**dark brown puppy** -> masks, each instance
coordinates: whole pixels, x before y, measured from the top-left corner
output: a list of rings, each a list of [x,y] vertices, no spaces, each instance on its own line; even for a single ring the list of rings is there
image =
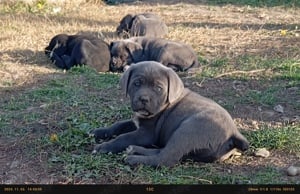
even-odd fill
[[[105,153],[110,152],[114,153],[121,152],[127,149],[128,157],[124,160],[131,165],[140,164],[144,164],[154,166],[171,166],[176,164],[182,159],[190,158],[196,161],[208,162],[212,162],[219,159],[228,152],[236,148],[243,151],[248,149],[249,144],[245,137],[238,131],[229,113],[215,102],[183,87],[183,83],[177,74],[172,70],[159,63],[147,61],[134,64],[124,73],[120,81],[123,91],[130,96],[131,106],[135,117],[131,120],[120,121],[107,128],[101,128],[95,129],[90,132],[95,138],[98,143],[100,139],[111,138],[116,134],[117,137],[106,142],[96,145],[93,152]]]
[[[105,42],[105,41],[94,36],[89,34],[81,35],[76,35],[58,34],[52,38],[49,44],[45,49],[45,53],[56,66],[60,68],[68,70],[73,66],[78,65],[87,65],[95,69],[100,72],[105,72],[109,71],[109,65],[111,57],[110,58],[109,44]]]
[[[133,37],[128,39],[115,41],[111,42],[110,46],[111,58],[110,69],[113,71],[123,71],[125,67],[133,63],[144,61],[156,61],[161,63],[166,66],[171,68],[175,71],[185,71],[191,68],[198,68],[199,66],[198,58],[192,47],[189,45],[179,42],[172,41],[161,38],[139,37]]]
[[[134,14],[129,14],[122,18],[119,25],[116,30],[118,35],[123,38],[128,38],[134,36],[138,36],[159,37],[163,37],[168,33],[168,29],[166,25],[159,16],[156,15],[152,13],[139,13],[141,14],[132,15]]]

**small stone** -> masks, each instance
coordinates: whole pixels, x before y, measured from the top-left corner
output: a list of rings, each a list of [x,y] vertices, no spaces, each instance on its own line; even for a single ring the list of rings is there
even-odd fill
[[[45,103],[45,104],[40,105],[40,108],[45,108],[49,107],[49,104]]]
[[[259,129],[259,126],[257,121],[253,120],[251,123],[254,129]]]
[[[274,111],[281,113],[285,112],[284,111],[284,108],[280,105],[276,105],[274,108]]]
[[[299,172],[300,174],[300,168],[299,167],[291,166],[287,169],[287,174],[290,176],[296,176]]]
[[[266,158],[270,156],[270,152],[265,148],[261,148],[257,149],[257,151],[253,154],[256,156]]]

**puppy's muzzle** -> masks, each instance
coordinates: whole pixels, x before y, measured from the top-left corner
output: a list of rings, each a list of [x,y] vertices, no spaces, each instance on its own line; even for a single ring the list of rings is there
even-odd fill
[[[150,101],[150,97],[146,95],[143,95],[139,97],[139,101],[144,105],[147,105]]]
[[[147,95],[141,95],[136,97],[136,100],[133,101],[133,109],[136,113],[138,115],[141,117],[145,117],[145,118],[150,116],[151,114],[152,116],[151,110],[150,112],[151,106],[151,100],[149,96]]]

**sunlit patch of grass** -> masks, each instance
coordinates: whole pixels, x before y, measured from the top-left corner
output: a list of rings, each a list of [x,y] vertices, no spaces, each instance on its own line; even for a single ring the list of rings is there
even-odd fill
[[[300,61],[288,61],[284,63],[282,63],[275,69],[280,73],[282,73],[277,77],[284,79],[299,81],[300,81]]]
[[[275,105],[278,100],[277,97],[278,88],[276,87],[272,87],[262,91],[254,90],[249,90],[245,93],[243,97],[240,98],[240,99],[243,103],[252,104],[267,105],[271,105],[269,106]]]
[[[300,153],[300,126],[295,125],[297,126],[289,126],[278,128],[273,128],[265,127],[260,129],[260,130],[248,132],[245,132],[245,135],[251,144],[252,148],[260,148],[264,147],[268,149],[285,150],[291,152],[295,152]]]
[[[51,11],[52,7],[51,4],[49,4],[48,5],[47,0],[37,0],[32,3],[27,3],[23,1],[4,1],[2,5],[1,7],[0,5],[0,10],[7,13],[20,13],[24,12],[33,13],[46,13],[50,11]]]
[[[72,2],[60,6],[59,15],[54,15],[52,6],[44,0],[26,6],[19,1],[13,4],[7,3],[0,3],[1,20],[0,24],[1,40],[5,45],[0,66],[1,85],[7,89],[1,90],[0,109],[0,136],[4,138],[14,138],[16,149],[23,150],[24,158],[29,154],[33,161],[40,162],[40,155],[46,155],[48,164],[41,170],[49,172],[49,176],[61,179],[68,183],[114,183],[196,184],[289,183],[278,177],[279,171],[273,165],[265,169],[247,166],[246,173],[239,171],[245,167],[229,165],[233,170],[229,174],[225,164],[205,164],[193,162],[184,162],[173,167],[154,168],[142,165],[135,167],[128,166],[123,160],[123,154],[106,154],[90,155],[95,144],[94,139],[87,136],[87,132],[93,128],[109,126],[116,121],[131,118],[132,111],[128,102],[121,93],[118,83],[121,74],[99,73],[87,67],[75,67],[66,72],[56,69],[42,52],[51,37],[62,32],[74,34],[80,31],[89,31],[106,34],[114,31],[119,20],[126,14],[151,10],[161,15],[170,28],[168,38],[190,44],[195,50],[203,67],[203,72],[196,77],[202,80],[208,77],[215,81],[224,81],[217,76],[228,78],[230,84],[225,85],[223,97],[215,96],[222,106],[234,112],[234,106],[264,105],[272,106],[282,101],[289,101],[280,94],[287,88],[294,87],[293,95],[287,95],[296,99],[298,94],[296,90],[299,84],[298,48],[291,37],[295,37],[298,32],[297,25],[297,9],[277,8],[273,13],[272,8],[254,8],[250,6],[273,6],[277,2],[247,1],[212,1],[213,5],[229,2],[245,6],[211,6],[210,2],[193,4],[182,2],[172,5],[163,2],[156,5],[139,4],[108,6],[102,4],[99,12],[98,0],[92,0],[79,6]],[[244,133],[251,143],[252,148],[265,147],[269,149],[295,151],[299,150],[299,127],[290,125],[282,128],[264,127],[258,130]],[[242,88],[232,88],[232,83],[236,80],[243,80]],[[300,102],[291,101],[292,110],[298,111]],[[251,40],[264,40],[270,40],[260,46]],[[210,88],[212,99],[220,88]],[[274,27],[285,21],[281,29],[274,31]],[[275,52],[268,53],[270,45],[275,45]],[[281,39],[274,44],[272,35]],[[264,85],[256,90],[256,83]],[[250,13],[246,19],[240,16]],[[292,5],[292,1],[288,1],[287,6]],[[252,51],[246,55],[245,50]],[[246,113],[243,117],[254,113]],[[266,71],[256,71],[264,68]],[[286,83],[280,85],[281,80]],[[264,161],[258,165],[265,165]]]
[[[217,58],[211,61],[206,65],[202,68],[201,77],[223,77],[240,78],[247,79],[255,77],[265,79],[269,79],[274,78],[290,80],[299,80],[300,70],[300,66],[299,61],[295,60],[287,59],[276,58],[272,59],[266,59],[261,57],[255,56],[244,55],[239,57],[235,59],[221,58]]]

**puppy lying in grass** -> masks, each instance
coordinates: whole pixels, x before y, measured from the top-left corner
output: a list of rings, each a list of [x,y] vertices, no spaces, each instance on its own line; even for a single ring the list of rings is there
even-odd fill
[[[87,65],[95,69],[99,72],[105,72],[109,71],[109,65],[111,57],[110,58],[109,44],[103,40],[96,37],[92,35],[76,35],[58,34],[52,38],[48,45],[45,49],[45,53],[56,66],[62,69],[66,69],[67,70],[76,65]]]
[[[137,63],[143,61],[156,61],[161,63],[166,66],[171,68],[175,71],[186,71],[190,69],[200,67],[198,57],[191,46],[184,43],[180,42],[173,41],[161,38],[145,37],[133,37],[131,38],[122,40],[112,41],[110,45],[111,59],[110,67],[111,71],[118,71],[122,72],[126,66],[128,66],[132,63]]]
[[[130,66],[122,76],[120,81],[121,87],[125,94],[130,96],[131,106],[134,115],[132,119],[116,122],[112,126],[104,128],[98,128],[90,131],[90,134],[94,136],[97,143],[102,139],[109,139],[111,140],[96,145],[94,149],[93,153],[117,153],[127,150],[128,157],[124,160],[131,165],[143,164],[153,166],[172,166],[176,164],[181,160],[190,159],[203,162],[213,162],[222,158],[234,149],[238,149],[244,151],[248,149],[249,144],[246,138],[240,133],[235,125],[233,120],[228,112],[215,102],[196,93],[184,87],[183,83],[177,74],[171,69],[157,62],[151,61],[145,61]]]
[[[155,14],[151,13],[141,13],[139,14],[129,14],[123,17],[116,31],[119,36],[123,38],[127,38],[135,36],[160,37],[164,37],[168,33],[168,29],[166,25],[162,20],[160,17]]]

